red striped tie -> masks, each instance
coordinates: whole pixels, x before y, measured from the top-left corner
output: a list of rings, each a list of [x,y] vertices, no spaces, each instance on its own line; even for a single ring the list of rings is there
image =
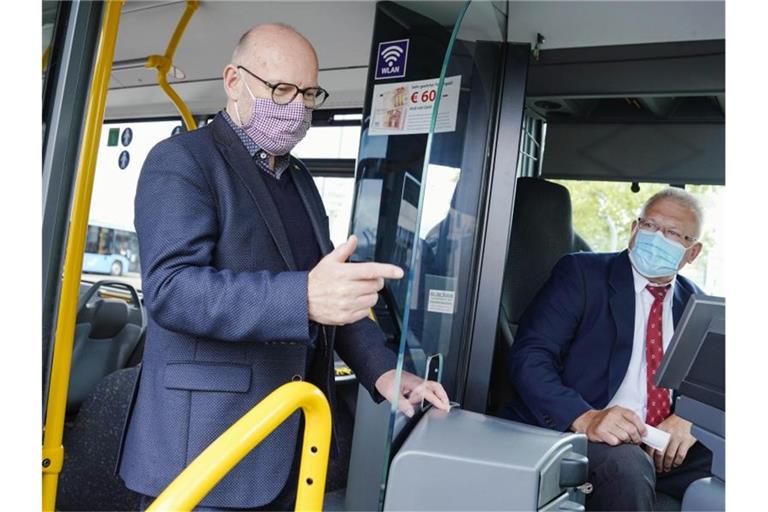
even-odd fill
[[[655,387],[654,377],[663,357],[662,316],[664,299],[671,285],[661,286],[646,285],[646,289],[653,295],[654,299],[648,319],[646,334],[647,395],[647,405],[646,424],[656,426],[669,416],[671,411],[669,393],[667,389]]]

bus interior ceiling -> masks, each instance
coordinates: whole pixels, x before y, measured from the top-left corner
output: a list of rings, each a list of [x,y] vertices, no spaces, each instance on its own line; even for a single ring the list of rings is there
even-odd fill
[[[724,184],[725,58],[724,1],[619,2],[583,1],[514,1],[493,3],[507,5],[507,42],[529,43],[533,49],[529,62],[524,107],[526,116],[546,124],[545,153],[534,174],[549,179],[593,180],[687,184]],[[319,83],[331,93],[322,109],[358,112],[364,110],[376,2],[269,2],[203,1],[191,20],[174,59],[175,72],[170,83],[198,119],[214,115],[226,105],[220,74],[241,34],[256,23],[284,22],[306,36],[316,48],[320,62]],[[156,82],[154,70],[131,64],[142,58],[163,52],[184,8],[184,1],[126,1],[123,9],[106,106],[105,122],[178,118],[178,113]],[[346,386],[336,373],[343,416],[341,423],[341,449],[349,456],[356,405],[356,386]],[[451,26],[457,2],[401,1],[395,3]],[[96,474],[87,470],[82,475],[62,473],[62,498],[81,504],[76,482]],[[329,474],[329,490],[343,489],[348,474]],[[119,287],[99,296],[108,307],[114,298],[131,295]],[[130,255],[123,265],[105,268],[117,275],[136,265]],[[622,169],[641,152],[643,169],[635,172]],[[77,442],[79,420],[71,415],[68,435]],[[136,497],[120,494],[109,506],[124,505]],[[93,238],[94,259],[99,253],[104,240]],[[140,351],[122,355],[135,364],[141,355]],[[469,23],[464,32],[483,31]],[[116,376],[124,386],[126,375]]]
[[[257,2],[218,1],[202,2],[189,24],[183,40],[177,51],[174,63],[186,76],[169,80],[195,115],[213,114],[223,107],[224,99],[221,78],[222,66],[228,62],[238,37],[254,24],[271,21],[289,24],[307,37],[317,49],[320,65],[319,82],[332,94],[323,109],[362,108],[365,89],[375,2]],[[724,2],[694,1],[645,2],[555,1],[549,2],[513,1],[508,4],[508,41],[536,44],[538,33],[545,38],[541,50],[633,45],[666,42],[724,40]],[[124,7],[115,55],[115,65],[162,52],[183,8],[181,2],[142,2],[128,0]],[[123,119],[176,116],[176,111],[157,84],[150,68],[113,69],[106,111],[106,119]],[[451,6],[440,7],[454,2],[403,1],[398,3],[414,10],[451,17]],[[451,25],[452,19],[443,19],[445,25]]]

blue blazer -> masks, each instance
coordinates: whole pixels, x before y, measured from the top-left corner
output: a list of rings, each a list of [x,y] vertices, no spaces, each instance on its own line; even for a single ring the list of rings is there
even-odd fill
[[[135,200],[135,225],[140,245],[144,301],[149,319],[140,376],[124,436],[118,471],[129,489],[155,497],[209,444],[273,390],[292,380],[305,379],[317,385],[334,401],[333,352],[335,348],[377,402],[383,399],[373,387],[378,376],[396,365],[396,355],[386,347],[383,333],[369,318],[336,329],[308,322],[307,271],[298,271],[279,212],[264,182],[265,178],[227,122],[219,115],[206,127],[162,141],[151,150],[142,168]],[[296,413],[237,465],[200,504],[207,506],[247,508],[271,503],[285,485],[297,446],[300,413]],[[292,158],[291,171],[323,254],[332,251],[327,216],[312,177],[299,161]],[[314,364],[308,364],[308,346],[314,345]]]
[[[508,355],[507,371],[514,388],[513,399],[503,410],[502,415],[514,420],[566,432],[578,416],[590,409],[602,409],[609,403],[621,384],[628,368],[633,344],[635,308],[634,280],[627,251],[619,253],[578,253],[566,255],[558,261],[548,279],[521,318],[517,335]],[[702,291],[688,279],[678,274],[673,297],[673,321],[676,325],[691,294]]]

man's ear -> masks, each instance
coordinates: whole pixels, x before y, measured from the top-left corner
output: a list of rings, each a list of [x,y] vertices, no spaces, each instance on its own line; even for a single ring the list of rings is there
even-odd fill
[[[694,262],[694,260],[698,257],[702,250],[703,246],[701,242],[696,242],[687,252],[686,258],[686,262],[690,264]]]
[[[240,75],[236,67],[229,63],[223,70],[223,83],[225,92],[230,100],[235,101],[240,97]]]

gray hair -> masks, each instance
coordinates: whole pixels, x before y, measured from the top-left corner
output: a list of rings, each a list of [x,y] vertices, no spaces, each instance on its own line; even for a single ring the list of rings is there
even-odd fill
[[[700,236],[704,221],[704,213],[701,203],[697,197],[690,193],[682,189],[673,187],[668,187],[656,193],[646,200],[641,210],[641,216],[645,216],[647,209],[658,201],[666,199],[674,201],[678,204],[686,208],[693,213],[696,218],[697,225],[696,236]]]

